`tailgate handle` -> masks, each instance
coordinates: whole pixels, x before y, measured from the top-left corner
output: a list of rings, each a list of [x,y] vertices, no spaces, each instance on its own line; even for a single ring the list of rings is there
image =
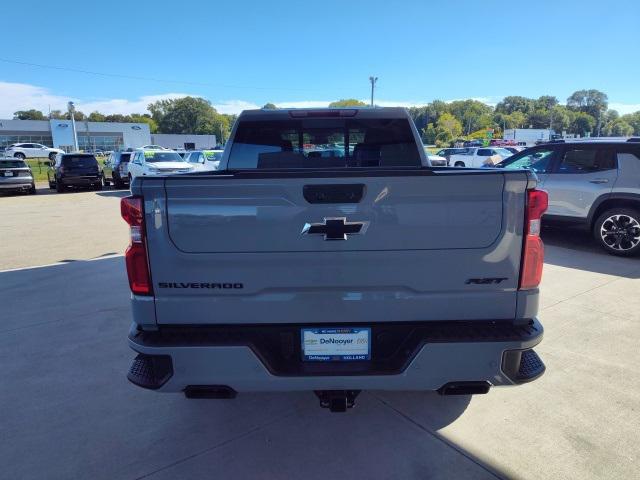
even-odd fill
[[[332,204],[355,203],[359,203],[364,196],[365,190],[365,184],[316,184],[314,185],[304,185],[303,190],[303,195],[306,201],[311,204]]]

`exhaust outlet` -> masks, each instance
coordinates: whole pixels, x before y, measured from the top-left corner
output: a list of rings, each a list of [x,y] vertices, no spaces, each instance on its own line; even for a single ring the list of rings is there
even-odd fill
[[[484,394],[488,393],[491,385],[485,381],[463,381],[459,382],[449,382],[438,389],[438,393],[441,395],[465,395]]]

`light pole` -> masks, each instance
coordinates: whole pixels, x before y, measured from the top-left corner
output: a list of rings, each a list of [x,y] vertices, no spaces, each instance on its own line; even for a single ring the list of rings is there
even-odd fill
[[[72,128],[72,132],[74,145],[74,150],[77,151],[79,150],[75,123],[74,112],[75,111],[74,104],[72,101],[68,101],[68,111],[70,115]]]
[[[371,83],[371,107],[375,106],[374,105],[374,91],[375,85],[378,79],[378,77],[370,76],[369,79]]]

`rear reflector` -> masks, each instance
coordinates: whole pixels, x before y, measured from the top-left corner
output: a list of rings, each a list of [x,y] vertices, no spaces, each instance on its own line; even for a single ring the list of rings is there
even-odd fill
[[[529,190],[528,192],[526,213],[522,261],[519,288],[525,290],[537,288],[541,282],[544,258],[544,246],[540,237],[541,219],[548,206],[548,196],[547,192],[540,190]]]
[[[126,250],[125,255],[125,259],[130,287],[133,294],[140,295],[153,295],[146,246],[146,235],[144,221],[143,201],[141,197],[130,196],[121,199],[121,214],[123,218],[130,226],[130,244]]]

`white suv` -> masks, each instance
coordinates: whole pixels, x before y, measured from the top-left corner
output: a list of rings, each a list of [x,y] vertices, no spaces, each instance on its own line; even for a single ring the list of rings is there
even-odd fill
[[[184,161],[184,160],[177,152],[169,150],[145,149],[139,149],[133,152],[131,159],[128,165],[128,175],[130,181],[139,176],[146,176],[163,175],[181,173],[188,173],[195,170],[193,165]]]
[[[19,143],[9,146],[5,151],[5,155],[14,157],[23,160],[27,158],[48,158],[53,161],[58,153],[64,153],[62,149],[51,148],[41,144],[31,143]]]

